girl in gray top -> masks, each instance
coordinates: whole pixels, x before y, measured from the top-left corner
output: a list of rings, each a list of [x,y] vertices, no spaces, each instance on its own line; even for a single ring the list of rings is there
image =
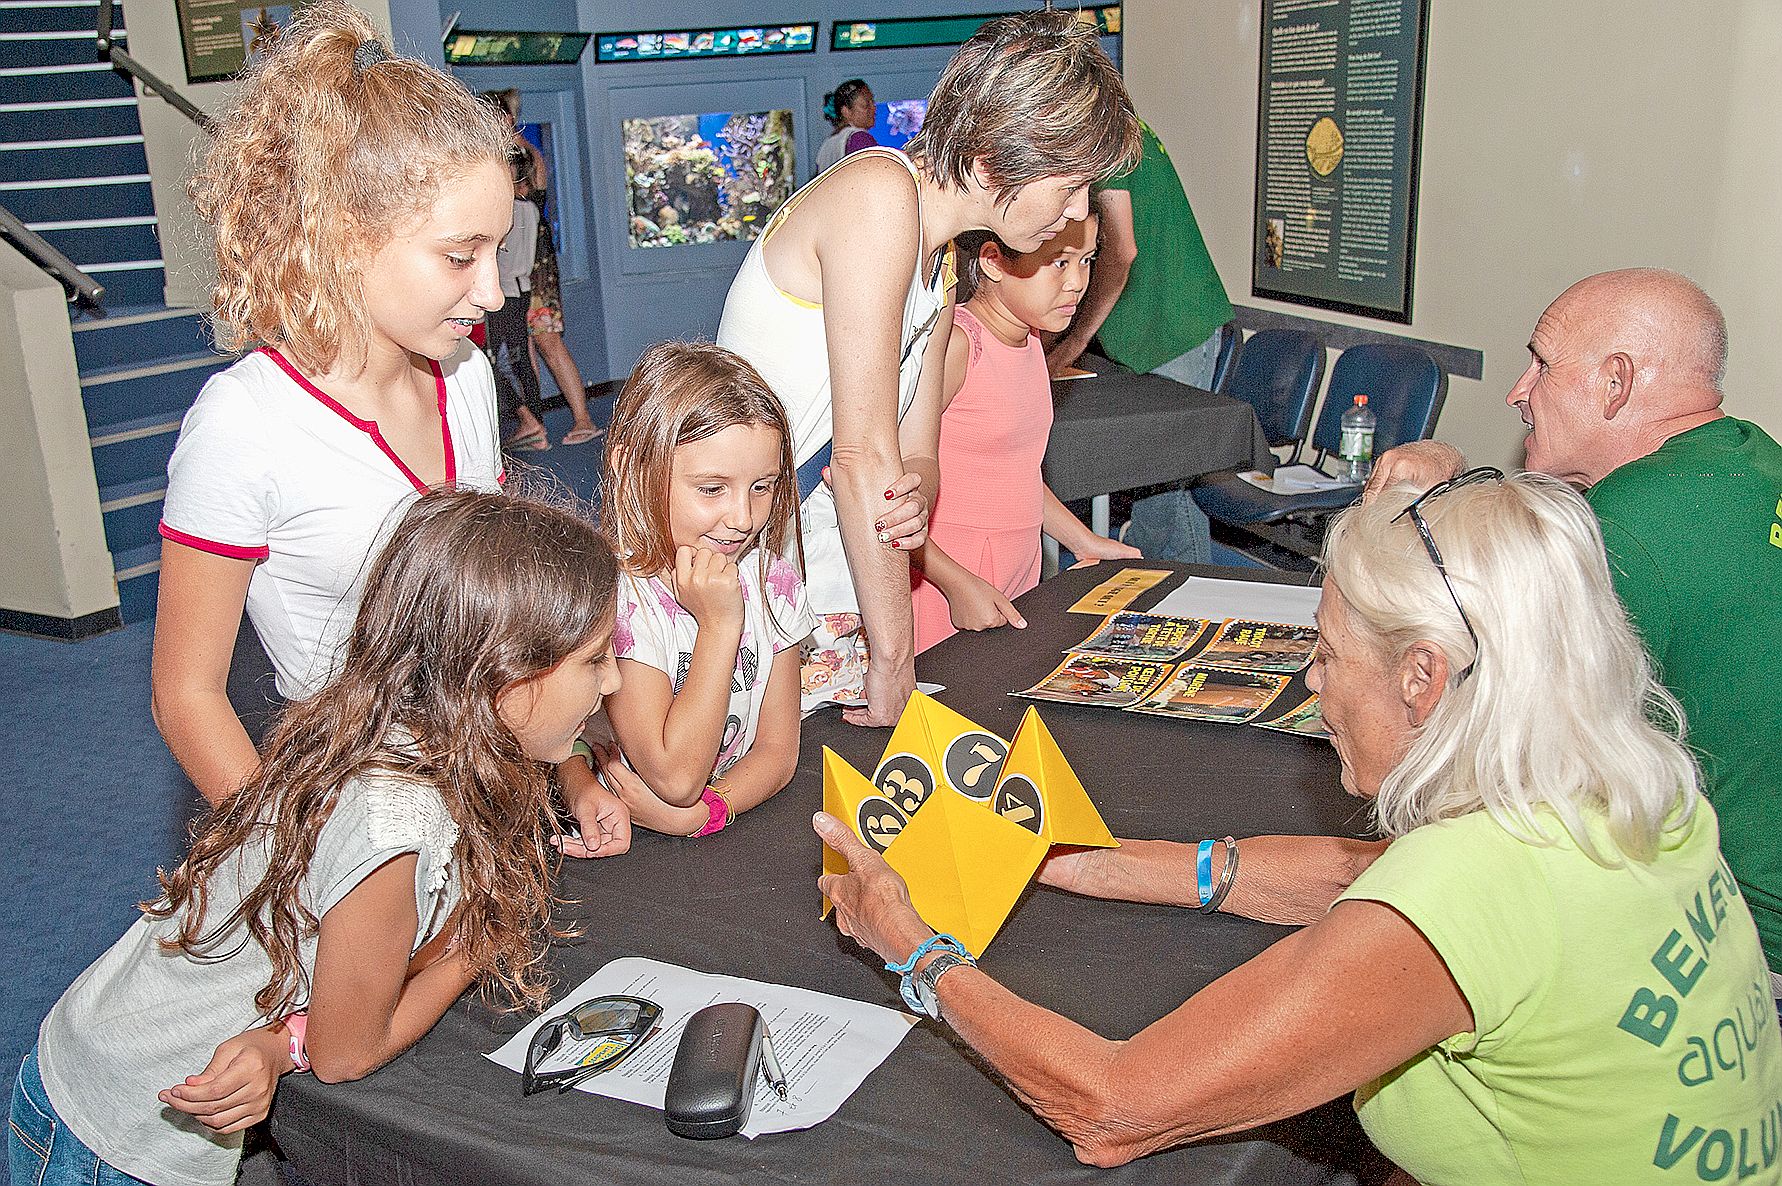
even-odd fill
[[[372,568],[338,677],[319,694],[287,710],[256,773],[200,823],[187,861],[161,878],[163,894],[121,940],[81,975],[51,1010],[14,1086],[8,1149],[13,1182],[144,1180],[175,1186],[226,1186],[235,1180],[242,1131],[266,1116],[280,1074],[308,1069],[329,1082],[362,1077],[417,1041],[468,986],[479,980],[519,1004],[542,1005],[547,994],[539,937],[550,928],[555,828],[546,764],[567,759],[585,720],[620,683],[610,652],[616,568],[609,548],[583,519],[513,495],[442,491],[413,503]],[[623,819],[582,823],[611,826],[618,849],[626,836]]]

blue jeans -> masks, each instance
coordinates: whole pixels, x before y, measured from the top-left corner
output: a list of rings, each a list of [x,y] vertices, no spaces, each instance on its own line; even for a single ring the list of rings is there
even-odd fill
[[[90,1186],[129,1186],[142,1182],[104,1162],[75,1136],[56,1113],[45,1092],[34,1048],[22,1062],[12,1095],[8,1139],[10,1186],[73,1186],[78,1183]]]

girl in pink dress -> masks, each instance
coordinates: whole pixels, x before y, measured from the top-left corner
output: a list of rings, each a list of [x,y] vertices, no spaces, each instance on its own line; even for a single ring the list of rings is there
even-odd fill
[[[983,630],[1007,624],[1023,629],[1026,623],[1011,600],[1039,583],[1042,530],[1088,565],[1103,559],[1139,558],[1138,550],[1090,531],[1046,486],[1040,473],[1053,416],[1050,381],[1038,333],[1067,329],[1087,284],[1096,241],[1097,220],[1093,215],[1081,222],[1069,223],[1034,251],[1017,254],[985,232],[969,232],[955,240],[961,268],[960,297],[947,351],[939,448],[940,488],[930,514],[928,542],[916,553],[912,579],[916,649],[921,652],[960,629]]]

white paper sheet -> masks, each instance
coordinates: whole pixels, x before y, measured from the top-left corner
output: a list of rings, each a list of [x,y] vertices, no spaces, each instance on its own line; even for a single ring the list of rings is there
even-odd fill
[[[801,719],[807,719],[814,713],[831,706],[846,708],[864,706],[866,702],[862,699],[824,700],[819,699],[812,703],[806,703],[801,706]],[[918,681],[916,686],[918,691],[931,696],[945,690],[945,685],[936,683],[927,683]]]
[[[1272,476],[1256,471],[1240,472],[1238,478],[1268,493],[1286,496],[1303,493],[1327,491],[1347,487],[1359,487],[1359,483],[1347,479],[1329,477],[1306,463],[1276,468]]]
[[[693,1013],[710,1004],[737,1000],[753,1005],[762,1013],[789,1086],[789,1098],[783,1102],[759,1075],[750,1117],[741,1134],[752,1139],[760,1134],[809,1128],[832,1116],[872,1070],[884,1061],[918,1019],[898,1011],[799,988],[697,971],[641,957],[625,957],[604,966],[487,1058],[499,1065],[521,1073],[531,1037],[544,1018],[556,1015],[572,1004],[605,995],[636,995],[655,1002],[664,1009],[657,1033],[618,1066],[580,1084],[575,1090],[663,1109],[667,1080],[683,1029]]]
[[[1319,586],[1305,587],[1198,577],[1192,577],[1164,597],[1158,605],[1146,612],[1162,615],[1205,618],[1215,622],[1232,618],[1306,625],[1313,625],[1320,594]]]

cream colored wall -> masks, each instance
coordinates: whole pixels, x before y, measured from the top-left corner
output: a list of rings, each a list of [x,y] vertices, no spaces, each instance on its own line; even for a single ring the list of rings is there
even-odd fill
[[[209,139],[197,126],[159,98],[144,94],[138,85],[139,108],[166,271],[166,299],[169,306],[204,307],[209,303],[213,262],[210,244],[185,195],[184,184],[194,161]],[[233,83],[187,84],[174,0],[130,0],[128,50],[145,67],[177,89],[205,112],[213,112],[227,102]],[[390,29],[389,0],[364,0],[356,5],[388,36]]]
[[[1599,270],[1634,265],[1664,265],[1691,275],[1721,303],[1730,325],[1727,409],[1782,435],[1782,353],[1771,345],[1782,325],[1782,154],[1775,148],[1782,107],[1774,64],[1782,45],[1782,5],[1772,0],[1432,0],[1430,20],[1412,325],[1402,327],[1249,296],[1261,0],[1127,0],[1124,67],[1136,104],[1172,153],[1225,286],[1235,302],[1481,349],[1485,357],[1484,380],[1453,380],[1437,433],[1481,462],[1519,463],[1521,425],[1501,400],[1525,365],[1528,334],[1543,307],[1572,281]]]
[[[61,619],[77,618],[118,605],[111,558],[106,546],[63,288],[7,243],[0,243],[0,476],[0,609]]]

